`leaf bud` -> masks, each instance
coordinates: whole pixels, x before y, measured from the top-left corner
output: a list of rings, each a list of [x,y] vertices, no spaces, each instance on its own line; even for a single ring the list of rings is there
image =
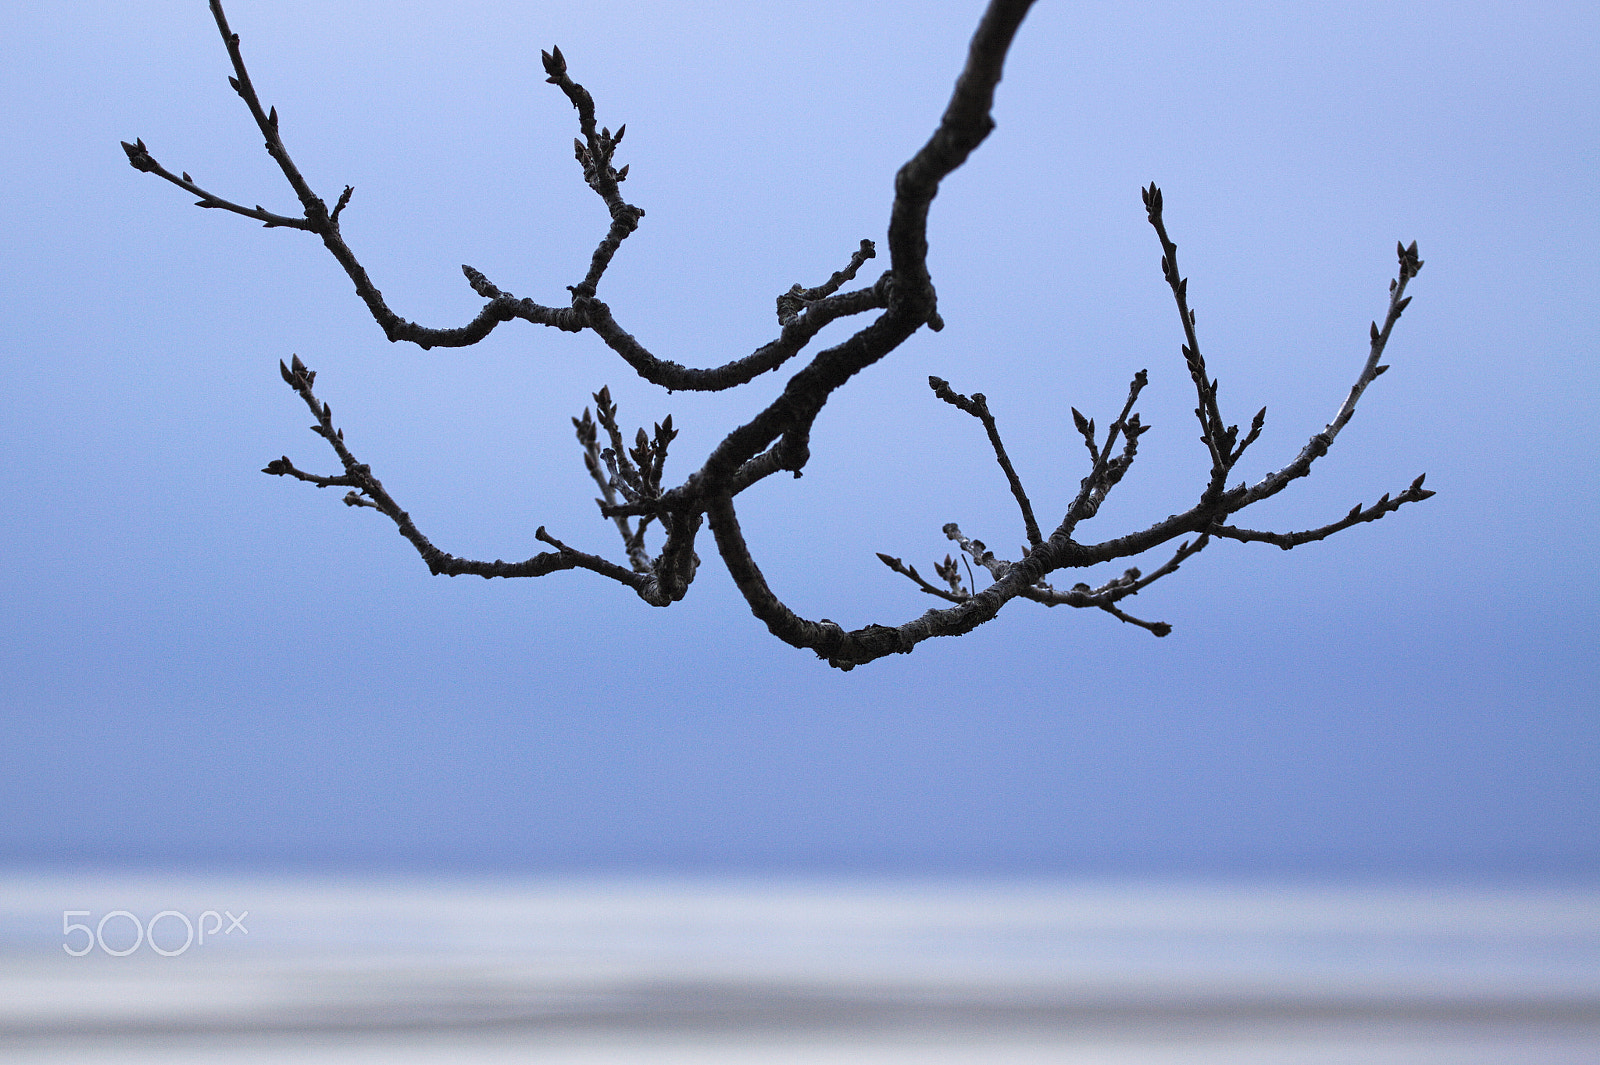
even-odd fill
[[[541,57],[544,68],[552,83],[556,83],[560,77],[566,73],[566,62],[558,46],[553,46],[552,51],[548,52],[541,51]]]
[[[135,169],[146,172],[153,171],[156,166],[155,162],[148,154],[142,140],[136,140],[135,144],[130,144],[126,142],[121,142],[130,163]]]

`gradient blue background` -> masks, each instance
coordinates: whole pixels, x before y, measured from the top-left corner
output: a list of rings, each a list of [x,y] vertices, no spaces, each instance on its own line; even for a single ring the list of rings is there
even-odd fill
[[[1380,380],[1317,472],[1246,523],[1288,529],[1321,524],[1426,472],[1436,499],[1292,553],[1219,543],[1129,605],[1176,628],[1164,641],[1107,616],[1017,603],[980,631],[843,675],[769,637],[711,555],[688,600],[664,612],[589,574],[512,582],[433,578],[386,520],[257,470],[278,454],[330,473],[335,462],[275,369],[292,351],[307,361],[354,449],[444,550],[485,558],[530,556],[535,528],[620,559],[615,532],[596,516],[568,419],[609,383],[629,427],[674,414],[678,476],[782,386],[778,374],[731,394],[669,397],[640,381],[596,340],[513,323],[467,351],[389,346],[316,239],[193,208],[182,192],[129,168],[116,141],[142,136],[158,159],[228,198],[290,212],[294,202],[224,77],[230,71],[203,2],[6,7],[2,14],[0,340],[7,391],[0,509],[0,862],[17,866],[759,871],[1562,878],[1600,873],[1595,644],[1600,125],[1597,15],[1588,3],[1040,3],[1022,28],[997,99],[998,130],[935,201],[929,235],[946,331],[920,334],[828,405],[803,480],[773,480],[742,496],[744,526],[773,585],[803,615],[896,624],[934,604],[874,558],[882,550],[932,571],[949,520],[1007,554],[1021,525],[977,423],[930,396],[927,374],[988,395],[1041,515],[1059,515],[1084,469],[1068,406],[1110,422],[1135,369],[1150,368],[1140,461],[1082,537],[1113,537],[1190,505],[1204,471],[1177,326],[1137,189],[1159,182],[1226,415],[1242,423],[1266,403],[1268,428],[1241,471],[1251,480],[1286,461],[1334,412],[1365,357],[1367,321],[1383,314],[1395,240],[1417,240],[1426,263]],[[570,156],[575,114],[539,70],[537,50],[558,42],[609,126],[627,122],[628,198],[648,212],[601,288],[622,323],[662,356],[701,366],[745,354],[774,335],[773,297],[838,269],[862,237],[882,240],[894,171],[934,128],[978,15],[978,3],[233,3],[228,12],[295,159],[325,197],[356,186],[344,232],[396,309],[429,325],[463,323],[479,305],[457,270],[466,261],[515,294],[554,304],[581,275],[606,219]]]

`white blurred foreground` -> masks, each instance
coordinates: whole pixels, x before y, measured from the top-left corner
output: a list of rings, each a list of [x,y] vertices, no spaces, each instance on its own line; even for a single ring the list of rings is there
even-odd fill
[[[664,1063],[795,1065],[802,1063],[1109,1063],[1593,1065],[1600,1060],[1600,890],[1401,890],[980,882],[273,880],[0,875],[0,1061],[13,1062]],[[185,947],[185,925],[209,910],[242,918],[242,925]],[[136,927],[164,910],[154,938],[133,948]],[[82,929],[63,935],[63,919],[92,929],[101,926],[102,947]]]

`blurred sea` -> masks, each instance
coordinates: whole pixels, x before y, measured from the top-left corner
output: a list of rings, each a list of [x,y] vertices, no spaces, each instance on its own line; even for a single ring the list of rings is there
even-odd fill
[[[969,881],[296,879],[0,873],[0,1061],[11,1063],[620,1063],[800,1065],[804,1063],[1027,1063],[1256,1065],[1595,1065],[1600,1062],[1600,888],[1376,888],[1122,882]]]

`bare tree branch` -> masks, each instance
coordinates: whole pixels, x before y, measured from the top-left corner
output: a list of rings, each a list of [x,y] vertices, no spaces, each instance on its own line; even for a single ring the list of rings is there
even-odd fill
[[[389,308],[339,231],[339,220],[354,191],[347,185],[330,212],[306,181],[284,147],[276,108],[263,108],[218,0],[210,6],[235,72],[229,82],[243,100],[303,212],[298,218],[226,200],[158,164],[141,140],[123,144],[130,164],[198,196],[197,205],[320,236],[387,337],[427,348],[472,345],[512,318],[571,332],[591,330],[641,378],[670,390],[716,391],[740,386],[795,359],[828,324],[857,315],[871,315],[852,335],[812,355],[765,408],[731,430],[679,484],[666,482],[667,449],[678,433],[670,417],[627,438],[607,387],[592,393],[594,406],[572,420],[586,472],[599,489],[598,509],[620,534],[627,567],[570,547],[539,527],[534,539],[553,548],[519,562],[461,559],[432,545],[364,463],[357,462],[313,388],[315,376],[296,356],[279,370],[314,414],[316,431],[336,453],[343,472],[325,475],[300,470],[285,455],[263,471],[323,487],[347,487],[346,504],[378,510],[390,519],[435,574],[521,577],[582,568],[627,586],[651,605],[665,606],[684,598],[697,573],[696,537],[707,522],[720,557],[753,614],[781,639],[846,670],[940,636],[959,636],[990,620],[1012,599],[1098,610],[1164,637],[1171,625],[1134,617],[1119,606],[1217,539],[1268,542],[1289,550],[1430,497],[1420,476],[1407,490],[1317,529],[1288,533],[1256,531],[1225,522],[1305,475],[1349,420],[1365,388],[1388,368],[1380,359],[1408,299],[1404,291],[1421,266],[1415,243],[1401,248],[1384,325],[1372,324],[1367,361],[1334,418],[1285,465],[1251,486],[1226,487],[1227,479],[1264,427],[1264,407],[1240,441],[1238,426],[1225,425],[1200,343],[1157,186],[1141,189],[1146,215],[1160,242],[1162,271],[1181,317],[1184,362],[1196,390],[1196,413],[1211,468],[1195,504],[1145,528],[1090,545],[1073,538],[1132,467],[1145,426],[1135,408],[1149,374],[1134,374],[1123,408],[1103,433],[1075,407],[1070,411],[1090,467],[1057,527],[1046,535],[982,392],[963,396],[938,377],[928,378],[936,397],[979,419],[1020,513],[1024,545],[1017,560],[1002,559],[952,521],[943,530],[961,549],[933,567],[942,588],[893,555],[878,553],[884,565],[945,604],[896,625],[872,624],[849,630],[829,619],[807,620],[790,609],[770,587],[740,527],[735,498],[780,470],[800,477],[810,458],[811,427],[833,393],[925,326],[943,328],[928,262],[928,211],[941,183],[996,128],[991,112],[1007,53],[1032,0],[989,0],[948,105],[930,138],[897,173],[887,227],[888,268],[869,286],[844,290],[878,249],[864,239],[845,266],[816,287],[793,286],[776,297],[777,339],[713,368],[693,369],[654,355],[621,325],[596,293],[610,264],[645,215],[619,192],[630,168],[613,166],[627,127],[600,126],[593,96],[572,78],[559,47],[542,54],[544,71],[579,113],[573,151],[585,182],[607,207],[608,225],[563,307],[512,296],[471,266],[461,267],[469,285],[485,303],[470,323],[441,330],[406,321]],[[1053,573],[1134,558],[1181,540],[1165,562],[1147,574],[1134,565],[1095,587],[1083,581],[1062,592],[1046,580]],[[658,526],[663,543],[652,555],[646,534]],[[987,588],[975,587],[973,565],[990,575]]]

